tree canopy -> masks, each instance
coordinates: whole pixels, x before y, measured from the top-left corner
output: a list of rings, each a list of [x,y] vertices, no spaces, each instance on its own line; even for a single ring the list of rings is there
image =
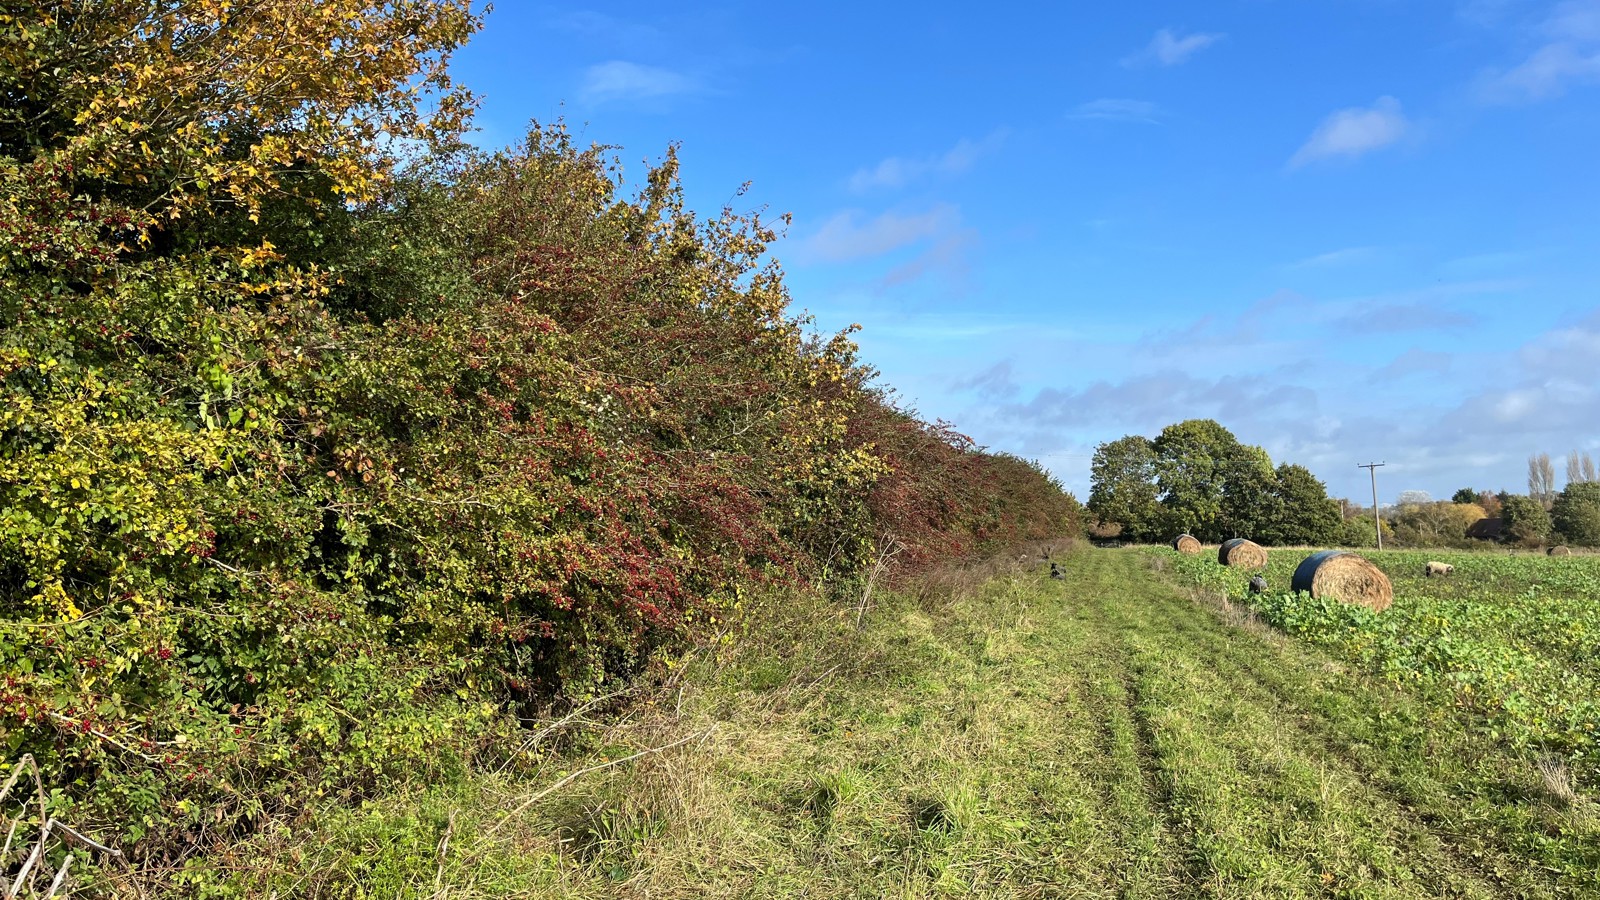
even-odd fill
[[[1566,542],[1584,547],[1600,547],[1600,481],[1576,481],[1567,485],[1555,500],[1550,513],[1551,526]]]
[[[1550,535],[1552,528],[1550,516],[1541,502],[1531,496],[1506,494],[1501,496],[1502,507],[1503,533],[1509,539],[1528,545],[1542,544]]]
[[[1232,433],[1214,420],[1191,420],[1166,427],[1153,441],[1134,434],[1098,446],[1092,470],[1092,488],[1088,508],[1099,523],[1119,525],[1131,539],[1163,543],[1185,532],[1210,543],[1233,537],[1247,537],[1269,543],[1325,543],[1337,540],[1342,524],[1337,503],[1327,497],[1325,486],[1303,467],[1286,464],[1275,469],[1269,455],[1260,447],[1242,444]]]

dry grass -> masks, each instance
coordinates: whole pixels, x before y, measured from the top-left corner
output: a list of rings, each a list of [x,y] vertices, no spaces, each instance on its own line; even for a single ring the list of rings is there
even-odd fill
[[[377,896],[461,900],[512,896],[582,898],[1049,896],[1330,896],[1422,897],[1492,895],[1433,838],[1415,831],[1421,819],[1471,823],[1451,794],[1464,775],[1416,767],[1420,739],[1386,740],[1386,729],[1423,721],[1417,713],[1374,718],[1395,696],[1371,692],[1293,639],[1271,630],[1247,607],[1211,592],[1194,594],[1215,618],[1160,579],[1145,577],[1143,556],[1086,549],[1065,557],[1058,545],[1050,554],[1068,575],[1063,582],[1045,577],[1044,547],[934,573],[921,583],[883,592],[859,628],[853,598],[782,595],[758,602],[728,641],[681,659],[655,690],[636,694],[621,718],[587,725],[538,766],[433,786],[360,808],[320,808],[312,829],[256,851],[238,896]],[[1377,754],[1372,771],[1403,765],[1423,782],[1426,810],[1364,777],[1369,767],[1326,749],[1323,734],[1359,734],[1360,754]],[[1470,838],[1508,872],[1526,860],[1467,825]],[[1586,808],[1538,804],[1546,815],[1576,822]],[[1515,759],[1522,789],[1532,796],[1536,776],[1524,760]],[[1376,872],[1416,872],[1415,880],[1399,886]],[[1177,569],[1179,556],[1150,562]]]
[[[950,602],[969,599],[996,579],[1016,576],[1050,560],[1063,560],[1078,544],[1072,538],[1033,542],[977,561],[946,565],[918,575],[897,587],[922,601]]]
[[[1212,609],[1222,623],[1231,628],[1243,630],[1257,637],[1273,641],[1279,640],[1282,636],[1259,616],[1253,608],[1246,604],[1233,601],[1229,596],[1222,592],[1197,588],[1188,591],[1191,598],[1200,605]],[[1160,558],[1151,559],[1152,569],[1158,573],[1166,570]]]
[[[1547,797],[1561,807],[1570,808],[1577,805],[1581,799],[1574,783],[1573,775],[1566,759],[1558,755],[1546,753],[1539,756],[1535,761],[1535,766]]]

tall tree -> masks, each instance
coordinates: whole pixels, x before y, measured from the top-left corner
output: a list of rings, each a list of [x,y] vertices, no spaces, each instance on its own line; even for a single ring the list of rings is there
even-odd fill
[[[1155,477],[1155,454],[1151,442],[1143,436],[1131,435],[1099,445],[1096,449],[1091,468],[1091,491],[1088,507],[1098,522],[1104,525],[1120,525],[1125,535],[1136,540],[1159,540],[1164,537],[1154,532],[1158,510]]]
[[[1583,482],[1570,483],[1556,499],[1551,510],[1551,523],[1554,531],[1569,543],[1589,547],[1600,547],[1600,482]]]
[[[1185,530],[1204,541],[1215,542],[1234,536],[1224,516],[1223,501],[1228,472],[1239,464],[1242,447],[1233,434],[1214,420],[1189,420],[1166,427],[1152,443],[1157,458],[1156,467],[1157,485],[1165,530],[1174,534]]]
[[[1518,495],[1504,495],[1502,499],[1503,534],[1509,539],[1527,545],[1537,545],[1547,539],[1552,529],[1550,517],[1542,503],[1533,497]]]
[[[1457,504],[1475,504],[1479,503],[1480,497],[1479,492],[1470,488],[1463,488],[1456,491],[1452,496],[1451,501]]]
[[[1548,509],[1555,497],[1555,476],[1553,463],[1548,453],[1530,455],[1528,462],[1528,474],[1529,496]]]
[[[1323,545],[1339,541],[1342,519],[1338,501],[1328,498],[1325,485],[1303,466],[1285,463],[1276,469],[1277,518],[1263,534],[1266,541],[1280,545]]]
[[[1568,485],[1597,481],[1595,461],[1589,453],[1573,449],[1568,455],[1566,462],[1566,479]]]
[[[1487,517],[1499,517],[1502,513],[1502,499],[1507,494],[1503,491],[1495,491],[1486,489],[1479,492],[1478,504],[1484,511]]]
[[[1264,535],[1278,523],[1284,512],[1280,489],[1270,456],[1262,447],[1241,444],[1222,464],[1222,500],[1221,527],[1225,537],[1243,537],[1268,540]]]

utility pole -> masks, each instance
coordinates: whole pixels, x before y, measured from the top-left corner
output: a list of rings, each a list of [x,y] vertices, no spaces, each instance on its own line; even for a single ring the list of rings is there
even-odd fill
[[[1377,549],[1381,551],[1382,547],[1381,522],[1379,515],[1375,475],[1375,469],[1384,466],[1385,462],[1358,464],[1359,468],[1367,468],[1371,477],[1375,529],[1377,544]]]

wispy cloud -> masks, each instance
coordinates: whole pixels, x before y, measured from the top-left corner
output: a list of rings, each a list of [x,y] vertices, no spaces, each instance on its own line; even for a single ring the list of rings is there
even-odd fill
[[[978,244],[977,233],[972,229],[962,229],[941,238],[912,260],[891,270],[876,284],[879,291],[918,281],[931,274],[938,272],[948,276],[943,279],[947,285],[964,285],[968,275],[968,253]]]
[[[1443,376],[1450,372],[1454,359],[1452,354],[1413,347],[1408,349],[1385,366],[1374,371],[1367,378],[1368,383],[1378,384],[1400,378],[1418,375],[1428,375]]]
[[[673,70],[617,60],[590,66],[585,72],[579,94],[586,102],[597,103],[617,101],[657,99],[694,92],[701,87],[695,79]]]
[[[1334,325],[1357,334],[1378,334],[1466,328],[1477,324],[1481,320],[1477,316],[1427,303],[1411,303],[1374,304],[1354,311],[1335,321]]]
[[[949,204],[941,204],[919,213],[904,214],[890,211],[868,219],[858,210],[845,210],[828,219],[814,234],[800,242],[798,249],[802,258],[822,262],[841,262],[876,257],[925,240],[947,235],[958,227],[960,219],[958,210]]]
[[[1119,98],[1102,98],[1080,104],[1068,113],[1069,118],[1148,124],[1157,124],[1162,111],[1158,105],[1147,101]]]
[[[1489,102],[1510,102],[1548,99],[1559,95],[1575,84],[1600,81],[1600,48],[1583,48],[1569,41],[1543,45],[1523,62],[1507,70],[1489,72],[1483,81],[1483,95]]]
[[[1456,13],[1459,18],[1473,25],[1481,27],[1493,27],[1499,24],[1518,7],[1524,4],[1527,0],[1466,0],[1457,9]]]
[[[1480,78],[1480,94],[1484,100],[1493,103],[1538,101],[1561,95],[1572,87],[1587,83],[1600,83],[1600,0],[1566,0],[1555,6],[1532,30],[1541,43],[1521,62],[1508,68],[1487,70]]]
[[[1307,141],[1288,162],[1291,169],[1321,160],[1337,158],[1353,159],[1395,143],[1407,135],[1412,126],[1403,113],[1399,101],[1389,96],[1380,97],[1371,107],[1354,107],[1336,111],[1323,120]]]
[[[1226,35],[1219,33],[1199,33],[1185,34],[1180,30],[1164,28],[1157,32],[1146,47],[1122,60],[1122,65],[1130,68],[1151,65],[1170,67],[1184,63],[1197,53],[1223,39]]]
[[[592,10],[575,10],[553,14],[547,21],[552,28],[589,38],[606,41],[612,44],[635,47],[648,46],[653,43],[658,45],[666,38],[660,29],[635,17],[619,17]]]
[[[1198,377],[1172,369],[1115,380],[1100,380],[1081,388],[1044,388],[1027,402],[1008,404],[998,412],[1004,417],[1058,429],[1097,424],[1128,426],[1145,431],[1188,418],[1211,416],[1226,422],[1243,420],[1277,411],[1289,411],[1309,416],[1318,406],[1318,395],[1308,388],[1247,375],[1229,375],[1216,378]]]
[[[1595,0],[1566,0],[1555,6],[1540,26],[1541,32],[1551,40],[1590,43],[1600,42],[1600,3]]]
[[[996,151],[1004,141],[1007,133],[1000,129],[977,141],[964,138],[946,152],[934,156],[910,158],[904,157],[889,157],[871,167],[860,169],[852,175],[849,184],[852,191],[862,192],[884,188],[897,188],[929,175],[954,175],[967,171],[982,157]]]
[[[1290,263],[1288,268],[1302,269],[1313,268],[1325,268],[1351,264],[1371,259],[1378,253],[1377,247],[1361,246],[1340,249],[1311,256]]]
[[[953,389],[959,392],[969,392],[984,400],[1004,400],[1014,397],[1020,393],[1020,388],[1016,381],[1013,362],[1008,359],[999,362],[967,378],[955,380],[952,385]]]

